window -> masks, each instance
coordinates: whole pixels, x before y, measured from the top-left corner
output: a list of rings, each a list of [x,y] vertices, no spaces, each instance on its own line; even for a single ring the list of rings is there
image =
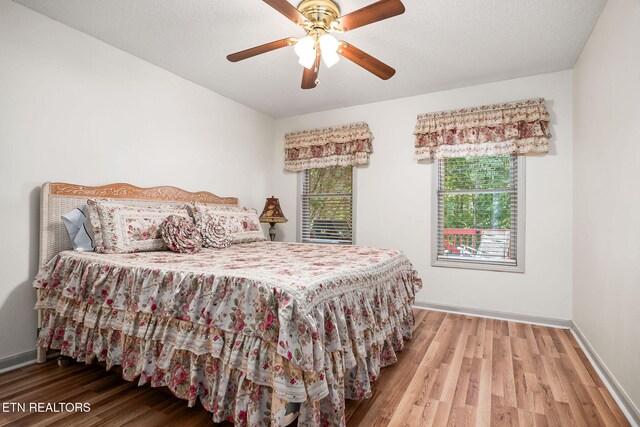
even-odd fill
[[[309,169],[301,172],[300,211],[299,223],[300,227],[298,240],[303,242],[353,244],[353,168],[349,166],[335,166],[333,167]]]
[[[437,230],[432,259],[432,265],[506,271],[524,271],[523,242],[524,221],[523,178],[524,160],[515,155],[457,158],[438,159],[436,182],[436,211],[434,216]]]

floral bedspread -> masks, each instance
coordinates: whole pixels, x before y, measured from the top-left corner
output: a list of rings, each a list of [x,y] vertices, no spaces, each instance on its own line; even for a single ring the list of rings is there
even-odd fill
[[[158,386],[167,386],[178,396],[194,404],[198,398],[213,415],[214,421],[232,420],[238,425],[280,425],[286,402],[300,402],[300,425],[344,425],[344,398],[359,399],[368,397],[381,368],[394,363],[405,339],[410,339],[413,320],[411,305],[421,282],[408,259],[399,251],[364,247],[268,242],[236,244],[226,249],[206,249],[197,254],[180,254],[167,251],[120,254],[102,254],[67,251],[58,254],[38,274],[33,285],[41,290],[37,307],[45,311],[38,345],[56,349],[83,362],[106,361],[108,367],[122,365],[124,378]]]

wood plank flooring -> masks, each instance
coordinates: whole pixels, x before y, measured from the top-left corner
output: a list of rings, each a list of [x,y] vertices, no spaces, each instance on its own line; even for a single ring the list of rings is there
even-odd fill
[[[413,339],[400,354],[398,363],[383,370],[371,399],[360,401],[347,401],[346,405],[350,426],[604,426],[629,426],[628,422],[569,331],[526,324],[415,309],[416,321]]]
[[[532,325],[415,309],[416,319],[414,338],[399,355],[398,363],[383,370],[380,380],[375,384],[373,398],[362,401],[347,401],[348,426],[628,426],[626,419],[588,361],[569,331]],[[70,426],[127,425],[164,426],[172,425],[189,426],[213,425],[210,415],[202,407],[188,408],[185,401],[176,399],[160,390],[122,380],[117,372],[105,372],[103,366],[74,364],[66,368],[59,368],[54,360],[42,365],[31,365],[0,375],[0,402],[90,402],[90,413],[0,413],[0,425]]]
[[[59,367],[54,359],[44,364],[32,365],[8,372],[0,375],[0,402],[86,402],[90,403],[90,412],[76,413],[61,412],[57,414],[20,412],[4,413],[0,412],[0,425],[39,426],[118,426],[125,425],[166,426],[170,425],[191,426],[200,426],[213,425],[210,414],[200,407],[188,408],[186,401],[177,399],[159,389],[147,386],[137,387],[136,383],[123,380],[118,372],[106,372],[104,366],[75,364],[65,368]]]

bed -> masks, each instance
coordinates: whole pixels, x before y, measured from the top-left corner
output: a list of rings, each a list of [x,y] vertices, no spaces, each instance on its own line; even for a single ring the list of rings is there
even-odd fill
[[[396,362],[396,355],[411,336],[413,321],[411,306],[422,282],[405,256],[400,251],[353,246],[266,242],[236,244],[226,249],[206,249],[196,254],[181,254],[168,251],[110,254],[70,251],[59,216],[91,197],[117,198],[132,203],[183,202],[196,201],[214,204],[237,204],[236,198],[220,198],[209,193],[191,193],[170,187],[144,189],[122,184],[100,187],[86,187],[68,184],[46,183],[42,193],[41,269],[33,283],[37,290],[40,331],[38,339],[39,362],[49,348],[83,363],[104,362],[108,368],[120,364],[123,378],[156,387],[167,386],[175,395],[193,405],[199,400],[217,422],[228,420],[238,425],[282,425],[292,403],[300,413],[298,425],[345,425],[344,400],[368,398],[382,368]]]

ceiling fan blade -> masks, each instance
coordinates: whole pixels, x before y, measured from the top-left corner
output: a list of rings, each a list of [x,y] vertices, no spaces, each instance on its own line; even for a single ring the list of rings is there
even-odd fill
[[[287,38],[281,40],[275,41],[241,51],[228,55],[227,59],[232,62],[236,62],[258,55],[295,44],[295,39],[291,38]]]
[[[346,42],[342,41],[338,51],[338,53],[358,65],[382,79],[386,80],[392,77],[396,71],[391,67],[374,57]]]
[[[320,65],[320,60],[321,56],[319,50],[316,55],[316,59],[312,69],[304,68],[301,87],[303,89],[311,89],[317,86],[316,80],[317,82],[318,73]]]
[[[292,21],[300,26],[304,26],[306,20],[305,16],[300,13],[297,8],[290,3],[286,0],[262,0],[266,3],[286,17]]]
[[[404,13],[405,9],[403,3],[399,0],[381,0],[377,2],[343,16],[339,18],[339,24],[337,27],[338,30],[348,31]]]

